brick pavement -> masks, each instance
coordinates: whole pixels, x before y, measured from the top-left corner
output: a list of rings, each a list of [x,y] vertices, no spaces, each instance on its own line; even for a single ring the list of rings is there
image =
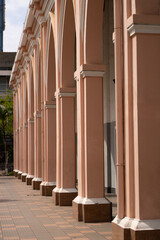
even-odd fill
[[[89,240],[87,239],[98,240],[111,239],[111,223],[88,223],[78,222],[72,218],[72,207],[61,207],[53,205],[51,197],[45,197],[40,195],[40,191],[32,190],[32,187],[27,185],[14,177],[0,177],[0,239],[7,240],[19,240],[17,239],[26,240],[65,240],[69,239],[76,240]]]

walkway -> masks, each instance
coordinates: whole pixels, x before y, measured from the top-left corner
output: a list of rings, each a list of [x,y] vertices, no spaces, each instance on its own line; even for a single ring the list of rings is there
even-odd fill
[[[86,240],[90,239],[97,240],[111,239],[111,223],[102,223],[86,224],[82,222],[78,222],[72,218],[72,207],[61,207],[53,205],[51,197],[44,197],[40,196],[40,191],[32,190],[31,186],[28,186],[24,183],[14,177],[0,177],[0,239],[7,240],[19,240],[17,239],[26,240],[65,240],[69,239],[82,240]]]

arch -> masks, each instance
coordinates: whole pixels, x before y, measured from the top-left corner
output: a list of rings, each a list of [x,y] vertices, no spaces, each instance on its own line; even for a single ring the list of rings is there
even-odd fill
[[[75,36],[76,32],[75,23],[75,18],[73,2],[72,0],[66,0],[65,3],[64,14],[62,30],[61,57],[61,63],[60,70],[61,68],[60,74],[61,72],[60,81],[60,87],[74,87],[74,70],[75,63],[74,65],[75,57],[74,58],[75,51],[75,47],[74,49],[75,43]]]
[[[84,33],[84,63],[89,64],[101,64],[103,63],[102,50],[102,45],[103,39],[102,41],[103,31],[102,27],[103,25],[103,10],[104,0],[86,0],[85,14]]]
[[[47,101],[51,101],[55,99],[55,96],[54,96],[56,89],[56,74],[55,57],[55,43],[54,32],[53,21],[52,23],[49,19],[49,26],[47,39],[48,39],[47,43],[46,56],[46,65],[45,82],[45,97]]]

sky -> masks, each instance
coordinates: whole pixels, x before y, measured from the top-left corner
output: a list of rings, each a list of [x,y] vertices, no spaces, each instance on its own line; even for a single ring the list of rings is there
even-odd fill
[[[21,36],[23,30],[23,26],[25,19],[26,15],[30,0],[6,0],[5,22],[5,28],[3,40],[3,51],[6,52],[16,52],[18,48]]]

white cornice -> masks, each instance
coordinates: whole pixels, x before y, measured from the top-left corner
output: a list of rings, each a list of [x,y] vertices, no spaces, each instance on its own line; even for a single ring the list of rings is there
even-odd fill
[[[58,96],[61,97],[75,97],[76,95],[76,93],[58,93]]]
[[[103,77],[103,76],[105,72],[103,71],[81,71],[82,78],[89,77]]]
[[[132,25],[127,28],[129,29],[127,29],[130,35],[130,37],[134,35],[139,33],[140,34],[160,34],[160,25],[146,25],[136,24],[132,24]]]
[[[56,104],[47,104],[45,101],[44,103],[44,107],[47,109],[55,109],[56,108]]]

